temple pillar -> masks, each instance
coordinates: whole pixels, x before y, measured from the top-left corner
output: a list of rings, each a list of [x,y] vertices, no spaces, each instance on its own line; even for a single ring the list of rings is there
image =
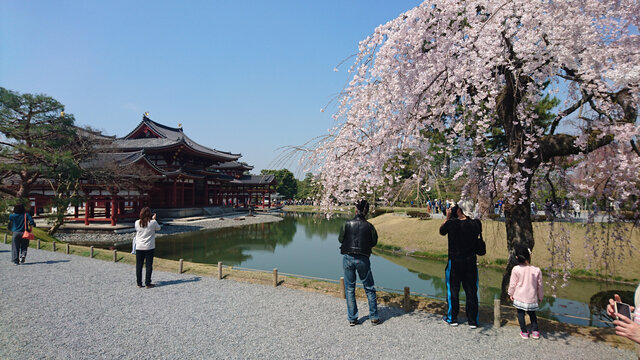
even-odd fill
[[[90,201],[91,201],[90,199],[85,202],[85,208],[84,223],[85,225],[89,225],[89,218],[90,210],[89,212],[90,206]]]
[[[173,180],[173,190],[172,203],[172,207],[175,208],[177,207],[177,180],[175,177]]]
[[[116,196],[112,196],[111,203],[111,226],[115,226],[116,225],[117,215],[116,216],[117,210],[117,203]]]
[[[205,179],[205,192],[204,190],[205,196],[205,206],[209,206],[210,205],[209,200],[209,193],[208,180]]]

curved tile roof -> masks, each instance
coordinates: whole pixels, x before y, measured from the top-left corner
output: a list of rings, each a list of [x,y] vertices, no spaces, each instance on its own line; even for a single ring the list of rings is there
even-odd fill
[[[195,152],[220,158],[226,161],[234,161],[240,158],[242,155],[209,148],[199,144],[191,139],[184,133],[182,128],[174,128],[163,125],[153,121],[144,115],[142,122],[132,131],[124,137],[114,141],[114,146],[123,149],[143,149],[145,148],[160,149],[177,145],[184,144]],[[160,136],[159,138],[144,138],[132,139],[131,137],[141,128],[145,125]]]

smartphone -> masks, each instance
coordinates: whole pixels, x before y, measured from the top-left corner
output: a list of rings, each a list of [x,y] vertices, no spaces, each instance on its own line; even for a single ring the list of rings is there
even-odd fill
[[[617,314],[621,314],[627,317],[627,318],[632,319],[631,316],[630,306],[627,304],[620,302],[615,302],[615,311]]]

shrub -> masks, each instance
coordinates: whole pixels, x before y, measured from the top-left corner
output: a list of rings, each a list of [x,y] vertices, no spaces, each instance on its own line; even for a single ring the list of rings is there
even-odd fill
[[[499,219],[500,215],[499,214],[495,214],[491,213],[493,214],[489,214],[486,216],[490,219],[495,221]]]
[[[424,212],[416,210],[409,210],[411,211],[407,211],[407,215],[412,218],[417,218],[423,220],[430,219],[431,217],[429,213]]]
[[[637,218],[637,214],[633,211],[624,210],[619,212],[619,215],[621,219],[629,221],[635,221]]]
[[[540,215],[536,214],[531,217],[532,222],[542,222],[547,221],[547,219],[546,215]]]

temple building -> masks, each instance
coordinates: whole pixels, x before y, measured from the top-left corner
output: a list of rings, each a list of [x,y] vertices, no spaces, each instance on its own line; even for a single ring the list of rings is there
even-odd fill
[[[98,134],[91,134],[107,144],[106,150],[82,166],[94,168],[112,169],[129,173],[132,168],[139,168],[146,174],[142,177],[132,172],[131,178],[144,182],[145,187],[108,184],[103,184],[87,180],[82,181],[82,194],[87,200],[84,206],[76,207],[74,220],[83,221],[87,225],[91,222],[109,221],[114,226],[119,219],[128,218],[137,218],[139,209],[144,206],[149,206],[154,210],[161,209],[205,208],[223,206],[243,207],[256,206],[268,207],[272,205],[271,194],[275,192],[276,183],[273,175],[246,175],[253,167],[238,161],[242,155],[213,149],[199,144],[188,137],[181,127],[175,128],[166,126],[153,121],[145,115],[139,125],[123,138],[108,137]],[[36,186],[30,194],[33,207],[45,206],[50,197],[45,186]]]

